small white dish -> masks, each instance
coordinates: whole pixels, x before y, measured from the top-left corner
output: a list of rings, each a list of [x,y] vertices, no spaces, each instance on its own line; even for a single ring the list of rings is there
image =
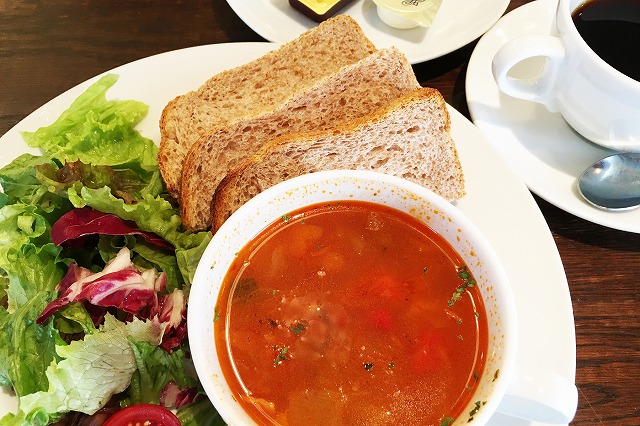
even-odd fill
[[[567,124],[559,113],[550,113],[542,105],[510,97],[499,90],[491,72],[492,59],[500,46],[518,36],[528,34],[548,34],[552,31],[556,0],[537,0],[512,11],[502,18],[479,41],[471,57],[467,71],[466,86],[467,101],[472,119],[478,128],[483,132],[532,192],[554,205],[574,215],[597,224],[629,232],[640,233],[640,210],[619,212],[606,212],[594,207],[582,199],[577,189],[577,179],[584,169],[597,160],[613,153],[584,139]],[[521,63],[517,72],[530,76],[539,70],[540,63],[530,61]]]
[[[308,174],[289,179],[267,189],[250,200],[236,211],[213,236],[203,255],[196,271],[189,299],[188,317],[190,346],[195,367],[204,389],[215,407],[228,424],[256,425],[244,410],[225,379],[214,338],[214,323],[216,315],[226,315],[213,309],[218,305],[222,283],[238,252],[278,219],[304,207],[340,201],[364,201],[390,207],[408,214],[426,224],[446,240],[462,258],[476,279],[485,304],[488,323],[488,343],[486,365],[471,399],[463,413],[472,411],[477,400],[483,401],[483,408],[468,421],[466,417],[455,424],[486,425],[500,404],[513,376],[517,344],[516,309],[510,282],[496,253],[479,229],[455,206],[422,186],[397,177],[369,171],[345,170],[332,170]]]
[[[383,22],[378,15],[373,0],[355,0],[337,13],[352,16],[377,48],[394,46],[401,50],[412,64],[423,62],[442,56],[466,45],[484,34],[503,14],[509,4],[509,0],[443,0],[437,15],[429,28],[418,27],[409,29],[392,28]],[[272,42],[283,43],[291,40],[317,24],[290,6],[287,0],[227,0],[228,4],[245,23],[261,36]]]

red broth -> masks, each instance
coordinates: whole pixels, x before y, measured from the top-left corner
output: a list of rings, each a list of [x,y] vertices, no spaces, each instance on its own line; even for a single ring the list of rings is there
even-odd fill
[[[481,295],[461,258],[444,238],[416,219],[397,210],[367,202],[345,201],[309,207],[285,216],[269,227],[239,252],[225,279],[216,310],[214,329],[215,341],[225,377],[236,397],[254,420],[261,425],[447,425],[459,416],[469,416],[461,412],[470,400],[484,365],[487,346],[487,322]]]

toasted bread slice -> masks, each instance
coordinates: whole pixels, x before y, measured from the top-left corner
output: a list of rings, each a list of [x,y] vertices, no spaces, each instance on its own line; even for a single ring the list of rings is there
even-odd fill
[[[191,229],[205,229],[210,226],[211,212],[211,200],[217,185],[227,173],[271,140],[286,134],[323,130],[331,128],[342,122],[366,115],[390,103],[395,99],[420,87],[407,58],[395,48],[386,48],[373,53],[355,64],[343,67],[339,72],[328,76],[313,87],[283,103],[278,109],[262,115],[238,121],[209,133],[193,145],[183,164],[182,187],[180,198],[181,217],[185,226]]]
[[[243,204],[262,191],[286,179],[312,172],[334,169],[349,169],[372,170],[401,177],[424,186],[451,201],[461,198],[465,194],[463,173],[454,143],[450,135],[450,117],[441,94],[436,89],[422,88],[404,96],[375,112],[327,131],[295,135],[287,135],[272,141],[240,166],[229,172],[217,187],[212,202],[212,230],[217,230],[227,218]]]
[[[203,135],[215,127],[272,110],[291,97],[303,92],[328,75],[335,73],[343,66],[354,63],[374,52],[376,48],[353,19],[345,15],[341,15],[324,22],[277,49],[247,64],[219,73],[208,80],[198,89],[173,99],[163,110],[160,121],[161,138],[158,159],[160,170],[169,192],[177,198],[180,191],[182,164],[191,146]]]

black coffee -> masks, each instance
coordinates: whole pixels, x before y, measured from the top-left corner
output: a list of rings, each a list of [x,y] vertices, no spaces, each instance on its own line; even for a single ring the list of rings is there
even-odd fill
[[[640,82],[640,0],[589,0],[572,12],[573,20],[578,31],[594,52],[609,64],[621,72]]]

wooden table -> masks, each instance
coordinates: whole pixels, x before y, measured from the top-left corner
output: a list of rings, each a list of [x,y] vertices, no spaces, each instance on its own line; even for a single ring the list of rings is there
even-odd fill
[[[30,1],[20,0],[0,0],[0,135],[4,133],[35,109],[62,92],[102,72],[132,61],[165,51],[203,44],[264,40],[242,22],[224,0],[196,0],[182,1],[138,0],[88,1],[66,0]],[[579,409],[572,425],[599,423],[640,426],[640,236],[599,226],[575,217],[536,197],[551,230],[565,267],[573,302],[577,339],[577,382],[579,390]],[[414,67],[419,80],[423,85],[438,88],[449,103],[468,117],[464,83],[467,62],[476,42],[446,56]],[[508,11],[529,1],[513,0]]]

